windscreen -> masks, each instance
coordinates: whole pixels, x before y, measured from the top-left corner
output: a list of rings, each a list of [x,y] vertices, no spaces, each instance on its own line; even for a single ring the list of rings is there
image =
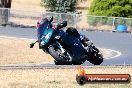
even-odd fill
[[[47,28],[48,30],[49,23],[48,19],[44,18],[46,19],[42,19],[38,21],[36,27],[37,25],[37,33],[38,39],[40,39],[43,33]]]

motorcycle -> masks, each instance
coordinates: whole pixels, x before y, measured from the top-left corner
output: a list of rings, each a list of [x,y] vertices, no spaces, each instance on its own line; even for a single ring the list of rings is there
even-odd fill
[[[34,45],[37,41],[39,44],[39,48],[43,50],[46,53],[50,54],[54,59],[54,63],[57,65],[79,65],[83,64],[86,60],[95,65],[100,65],[103,61],[103,57],[99,50],[94,46],[92,42],[86,46],[84,46],[78,38],[73,35],[70,34],[63,31],[62,28],[67,26],[67,22],[65,21],[59,26],[55,29],[51,26],[53,19],[53,17],[50,17],[49,21],[47,18],[43,22],[39,22],[41,26],[40,25],[37,29],[37,33],[38,39],[36,42],[30,44],[30,48],[33,48]],[[88,42],[90,41],[85,41]]]

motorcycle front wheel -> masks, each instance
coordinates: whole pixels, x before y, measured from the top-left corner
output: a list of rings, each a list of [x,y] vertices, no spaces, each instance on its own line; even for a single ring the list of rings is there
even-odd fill
[[[60,48],[56,46],[50,46],[49,48],[49,52],[51,56],[55,59],[54,62],[56,65],[70,65],[73,64],[69,61],[68,61],[66,57],[60,55],[62,54],[62,53]],[[69,57],[68,55],[67,57]]]

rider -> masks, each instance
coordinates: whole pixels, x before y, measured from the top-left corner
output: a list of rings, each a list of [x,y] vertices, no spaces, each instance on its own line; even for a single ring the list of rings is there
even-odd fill
[[[72,27],[70,27],[66,30],[66,34],[67,33],[74,36],[78,38],[84,46],[88,46],[90,41],[87,37],[86,39],[86,36],[82,33],[78,33],[77,29]],[[63,21],[63,22],[56,24],[58,23],[53,23],[52,26],[52,28],[59,30],[62,28],[67,26],[67,21]]]
[[[90,41],[87,37],[86,39],[86,36],[82,33],[78,33],[77,29],[72,27],[69,27],[66,31],[66,33],[70,34],[78,38],[84,46],[88,46]]]

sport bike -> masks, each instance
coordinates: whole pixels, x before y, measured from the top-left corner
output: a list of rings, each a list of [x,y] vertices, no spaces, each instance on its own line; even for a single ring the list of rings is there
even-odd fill
[[[30,48],[33,48],[34,45],[37,41],[39,44],[39,49],[41,49],[46,53],[50,54],[54,59],[54,63],[57,65],[78,65],[83,64],[86,60],[95,65],[100,65],[103,61],[103,57],[100,51],[94,46],[92,42],[86,41],[86,43],[89,42],[87,45],[84,45],[81,41],[80,39],[75,36],[64,31],[63,28],[67,26],[67,22],[66,21],[62,22],[63,23],[56,28],[56,29],[52,27],[52,25],[53,17],[48,18],[44,19],[40,22],[38,23],[39,25],[39,27],[37,27],[37,34],[38,40],[35,42],[30,44]],[[80,36],[81,38],[81,35]]]

